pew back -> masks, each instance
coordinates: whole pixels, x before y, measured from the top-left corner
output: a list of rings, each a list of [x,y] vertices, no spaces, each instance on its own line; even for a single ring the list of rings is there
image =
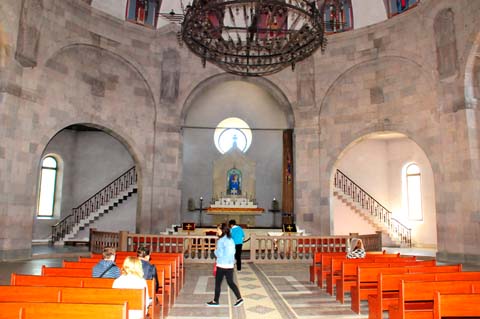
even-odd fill
[[[90,319],[94,318],[111,319],[128,319],[127,308],[127,303],[121,304],[87,304],[65,303],[50,303],[46,302],[41,304],[41,307],[38,303],[20,302],[2,302],[0,305],[0,319],[7,319],[15,318],[11,315],[17,314],[16,318],[27,319],[36,319],[40,318],[45,319],[56,319],[60,318],[79,319]]]
[[[436,292],[434,296],[434,319],[440,319],[443,317],[480,317],[480,292],[475,291],[475,293],[469,294],[443,294]]]

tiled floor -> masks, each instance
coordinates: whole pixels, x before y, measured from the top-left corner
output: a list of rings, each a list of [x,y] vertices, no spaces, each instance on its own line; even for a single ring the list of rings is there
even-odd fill
[[[228,288],[226,282],[223,283],[220,301],[220,307],[209,307],[204,304],[213,298],[214,282],[211,264],[186,264],[186,283],[168,317],[172,319],[193,319],[197,318],[226,319],[254,319],[258,318],[273,319],[279,318],[320,319],[351,319],[368,318],[367,303],[362,303],[362,315],[357,315],[350,310],[350,300],[347,295],[346,303],[342,305],[324,291],[309,282],[309,263],[267,264],[247,264],[243,268],[242,272],[236,273],[235,277],[245,302],[242,306],[236,308],[232,306],[235,301],[234,295]],[[48,247],[35,247],[34,252],[34,259],[26,261],[6,262],[0,263],[0,284],[8,284],[10,273],[15,272],[20,273],[39,274],[41,265],[56,266],[61,265],[62,255],[67,259],[75,260],[80,254],[88,254],[87,247],[57,247],[53,249]],[[425,250],[415,252],[420,256],[430,257],[434,255],[432,251]],[[466,270],[479,270],[480,266],[476,265],[465,266]]]

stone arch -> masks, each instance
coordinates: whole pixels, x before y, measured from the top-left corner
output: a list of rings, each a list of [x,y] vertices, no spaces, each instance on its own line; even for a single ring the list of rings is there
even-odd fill
[[[91,123],[73,123],[61,129],[50,137],[49,141],[41,151],[36,170],[36,179],[40,179],[40,172],[42,165],[42,159],[49,154],[55,154],[55,158],[61,158],[62,162],[60,181],[59,196],[55,203],[61,206],[61,211],[56,211],[54,219],[42,219],[34,218],[33,232],[32,237],[36,239],[41,239],[50,234],[52,225],[71,214],[71,209],[76,207],[113,181],[133,166],[137,167],[137,194],[130,200],[121,205],[114,215],[110,214],[95,222],[93,227],[106,230],[117,231],[113,228],[112,217],[116,220],[119,228],[135,232],[136,222],[141,218],[141,203],[138,199],[143,194],[142,179],[142,164],[139,160],[139,156],[129,140],[110,127]],[[39,194],[39,181],[37,181],[36,198]],[[84,231],[79,240],[85,237]]]
[[[206,89],[210,88],[227,81],[241,81],[250,83],[258,86],[270,93],[279,104],[280,107],[286,115],[288,119],[289,126],[294,128],[294,113],[290,102],[284,93],[279,89],[277,85],[267,79],[260,77],[244,77],[226,73],[222,73],[208,78],[201,82],[193,89],[184,102],[181,114],[182,124],[185,120],[185,117],[196,98]]]
[[[471,108],[476,109],[478,104],[478,100],[480,97],[480,33],[478,33],[471,48],[469,52],[466,60],[464,80],[464,84],[465,104],[467,108]]]
[[[331,183],[330,183],[334,165],[341,152],[351,143],[362,136],[375,132],[392,131],[403,133],[417,143],[429,156],[429,161],[434,164],[439,163],[441,159],[439,154],[431,154],[428,150],[434,146],[424,136],[437,134],[439,125],[439,115],[436,109],[436,102],[435,88],[429,76],[419,64],[403,57],[387,56],[357,64],[339,76],[328,89],[320,105],[319,123],[320,179],[320,186],[321,198],[329,198]],[[323,225],[331,225],[331,213],[328,204],[322,206],[320,221]],[[417,124],[412,125],[412,114],[416,114]],[[328,229],[322,228],[323,232],[327,233]]]
[[[214,145],[214,132],[220,122],[230,117],[237,117],[245,121],[252,128],[253,140],[251,146],[245,153],[246,157],[256,164],[255,177],[256,182],[248,192],[248,196],[256,196],[259,207],[269,208],[273,197],[279,198],[282,191],[282,158],[283,130],[293,128],[294,122],[293,110],[285,95],[269,81],[261,78],[249,78],[225,74],[212,77],[201,83],[191,92],[184,105],[181,116],[182,128],[182,199],[182,207],[188,207],[188,200],[201,197],[207,202],[214,197],[222,195],[214,186],[216,180],[215,176],[215,161],[227,155],[222,155]],[[266,209],[264,214],[255,218],[251,225],[266,226],[270,225],[273,217],[271,212]],[[190,214],[182,217],[191,221],[200,222],[199,216]],[[213,216],[206,215],[207,218],[213,219]],[[240,161],[240,156],[234,157]]]
[[[374,131],[351,140],[335,160],[329,180],[334,181],[337,168],[392,213],[391,217],[412,230],[412,241],[415,246],[421,246],[432,247],[437,245],[436,226],[437,222],[436,215],[434,174],[430,160],[424,150],[413,140],[403,133],[391,131],[376,132]],[[348,235],[348,231],[358,233],[373,233],[379,230],[363,220],[361,216],[351,211],[337,199],[341,198],[349,201],[339,190],[332,186],[329,197],[332,204],[330,208],[331,224],[333,235],[344,233]],[[422,189],[422,208],[423,218],[421,222],[410,220],[405,205],[403,171],[405,165],[412,162],[417,164],[421,167]],[[352,220],[351,224],[346,228],[340,220]],[[386,245],[392,244],[389,237],[385,236],[384,241]]]
[[[42,112],[42,120],[35,128],[42,131],[40,145],[46,145],[52,136],[65,127],[73,124],[82,123],[99,127],[123,142],[134,158],[138,168],[139,184],[139,204],[143,215],[141,220],[143,224],[136,227],[148,228],[152,206],[151,199],[154,159],[157,119],[157,109],[153,91],[145,76],[129,61],[115,53],[92,45],[76,43],[62,48],[53,54],[42,67],[41,79],[38,86],[38,91],[42,98],[42,107],[37,111]]]

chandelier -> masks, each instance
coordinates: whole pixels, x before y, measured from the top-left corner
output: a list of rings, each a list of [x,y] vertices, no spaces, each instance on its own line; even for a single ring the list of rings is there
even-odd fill
[[[180,43],[185,43],[190,50],[201,58],[204,67],[207,61],[215,64],[226,71],[237,75],[256,76],[270,75],[290,66],[294,69],[296,63],[306,58],[316,51],[319,47],[324,51],[327,41],[324,33],[323,12],[323,5],[316,4],[324,1],[306,0],[193,0],[192,4],[186,7],[179,37]]]

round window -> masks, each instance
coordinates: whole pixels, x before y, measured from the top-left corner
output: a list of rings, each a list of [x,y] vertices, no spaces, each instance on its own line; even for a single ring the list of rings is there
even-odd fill
[[[241,119],[234,117],[230,117],[232,118],[227,118],[221,121],[217,126],[214,133],[214,141],[215,145],[219,152],[223,154],[227,152],[233,148],[238,148],[241,152],[246,152],[250,146],[252,141],[252,133],[247,123]]]

